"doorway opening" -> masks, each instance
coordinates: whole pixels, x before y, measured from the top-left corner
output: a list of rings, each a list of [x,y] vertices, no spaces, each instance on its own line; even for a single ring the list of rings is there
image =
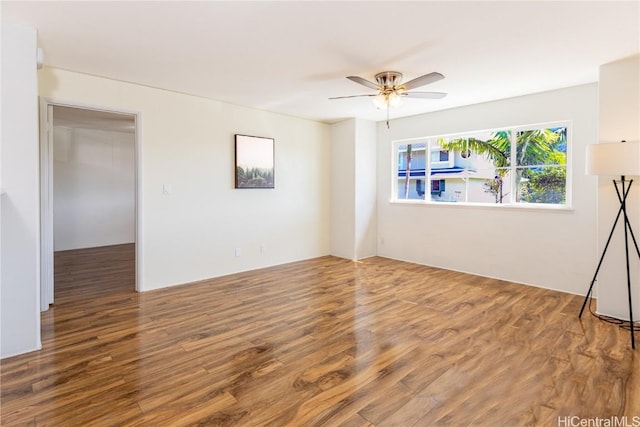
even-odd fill
[[[137,115],[133,113],[106,110],[44,101],[42,108],[44,118],[41,152],[42,201],[41,248],[41,310],[45,312],[54,302],[62,302],[71,295],[76,300],[80,294],[90,298],[106,293],[138,290],[138,196]]]

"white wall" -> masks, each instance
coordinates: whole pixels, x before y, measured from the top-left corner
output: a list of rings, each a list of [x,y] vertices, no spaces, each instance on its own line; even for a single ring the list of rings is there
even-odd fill
[[[54,100],[140,113],[139,149],[140,153],[139,184],[139,213],[142,229],[139,289],[146,290],[325,255],[329,253],[329,128],[325,124],[232,105],[197,97],[45,67],[40,73],[40,95]],[[234,190],[234,133],[275,138],[275,189]],[[171,186],[171,194],[163,195],[164,184]],[[241,257],[235,257],[235,248],[241,248]]]
[[[354,144],[356,132],[356,122],[354,118],[331,125],[331,151],[330,155],[331,173],[331,197],[330,201],[331,217],[330,240],[330,251],[331,255],[349,259],[356,259],[355,248],[356,244],[355,225],[355,194],[356,158]]]
[[[377,160],[376,123],[357,118],[356,123],[355,146],[356,157],[355,162],[355,252],[355,259],[360,259],[377,255],[376,234],[377,222],[376,218],[377,176]]]
[[[53,143],[54,171],[54,247],[55,251],[130,243],[135,242],[135,137],[133,133],[61,126],[56,126],[54,112]]]
[[[600,66],[599,86],[599,142],[636,141],[640,140],[640,55]],[[623,223],[621,218],[614,234],[598,276],[598,311],[603,314],[629,320],[629,315]],[[612,181],[613,177],[598,177],[598,249],[601,254],[613,224],[619,206],[619,202]],[[629,237],[631,283],[634,319],[640,319],[640,260]],[[635,179],[627,200],[628,214],[636,239],[640,241],[640,177],[627,177]]]
[[[360,119],[349,119],[331,126],[331,254],[346,259],[359,259],[376,255],[376,123]]]
[[[581,86],[394,120],[389,131],[381,122],[378,127],[378,255],[398,259],[579,294],[586,293],[596,256],[596,179],[584,174],[585,145],[596,142],[597,135],[597,84]],[[555,121],[572,120],[570,161],[572,165],[573,209],[568,211],[510,208],[390,203],[391,186],[394,181],[392,173],[392,140]]]
[[[1,140],[0,144],[1,158],[0,186],[3,190],[0,217],[1,240],[0,249],[0,309],[0,356],[4,358],[40,348],[39,273],[39,168],[36,57],[36,33],[34,29],[3,22],[1,32]]]

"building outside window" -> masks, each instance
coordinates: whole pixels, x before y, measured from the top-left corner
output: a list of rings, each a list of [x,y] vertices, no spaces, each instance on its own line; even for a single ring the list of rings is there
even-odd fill
[[[394,198],[398,200],[424,200],[428,202],[448,202],[474,204],[492,204],[511,205],[518,204],[567,206],[567,170],[568,124],[552,124],[431,137],[394,143],[397,165],[394,172],[396,184]]]

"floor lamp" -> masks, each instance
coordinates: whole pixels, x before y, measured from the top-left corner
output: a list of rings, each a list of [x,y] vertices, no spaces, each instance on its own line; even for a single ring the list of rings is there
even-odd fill
[[[586,168],[586,173],[590,175],[621,177],[619,180],[613,179],[613,183],[620,205],[614,222],[583,303],[579,316],[581,318],[606,254],[617,225],[621,216],[623,217],[625,254],[629,317],[632,349],[635,349],[634,323],[632,301],[629,250],[629,235],[632,240],[637,254],[640,259],[640,250],[627,215],[627,198],[634,179],[625,179],[629,176],[640,176],[640,142],[624,142],[617,143],[606,143],[587,145]]]

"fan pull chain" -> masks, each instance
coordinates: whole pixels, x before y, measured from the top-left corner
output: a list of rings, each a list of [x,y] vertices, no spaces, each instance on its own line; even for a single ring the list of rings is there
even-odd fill
[[[389,115],[390,105],[387,105],[387,110],[386,108],[387,115],[386,124],[388,129],[390,129],[389,120]]]

